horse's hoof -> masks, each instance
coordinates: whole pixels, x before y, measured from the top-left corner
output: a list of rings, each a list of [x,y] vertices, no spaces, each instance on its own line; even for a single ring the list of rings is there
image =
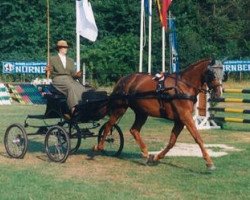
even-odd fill
[[[210,171],[214,171],[216,168],[214,164],[210,165],[207,165],[207,169]]]
[[[148,159],[149,157],[149,155],[142,152],[141,153],[141,157],[144,158]]]
[[[92,150],[96,152],[100,150],[98,147],[98,145],[94,145],[92,149]]]
[[[154,155],[151,154],[148,156],[147,163],[153,163],[154,161]]]
[[[155,160],[155,156],[151,154],[150,154],[147,160],[146,164],[152,166],[156,165],[160,162],[157,160]]]
[[[97,148],[95,144],[92,148],[92,151],[97,151]]]

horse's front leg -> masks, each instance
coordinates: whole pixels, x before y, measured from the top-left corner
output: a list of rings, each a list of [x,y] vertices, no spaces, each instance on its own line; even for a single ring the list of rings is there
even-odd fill
[[[150,162],[154,162],[159,160],[163,158],[164,158],[167,153],[175,144],[180,133],[183,129],[184,125],[181,121],[175,121],[174,126],[172,130],[171,135],[169,141],[167,145],[162,151],[157,154],[153,156],[154,155],[150,156],[150,157],[148,161],[150,164]]]
[[[148,150],[146,145],[143,141],[140,133],[141,128],[145,123],[147,119],[147,116],[142,114],[136,114],[134,123],[131,128],[130,131],[130,132],[133,136],[140,148],[142,153],[142,155],[144,158],[148,158],[149,157]]]
[[[204,143],[195,125],[195,123],[191,114],[190,115],[189,117],[185,119],[185,124],[187,128],[193,137],[195,141],[199,146],[201,150],[203,157],[206,162],[206,164],[207,168],[211,170],[215,169],[214,163],[213,162],[206,149],[204,145]]]

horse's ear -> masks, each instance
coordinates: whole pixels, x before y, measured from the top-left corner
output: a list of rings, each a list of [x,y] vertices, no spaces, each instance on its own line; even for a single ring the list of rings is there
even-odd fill
[[[209,65],[211,66],[215,65],[216,61],[214,58],[213,58],[210,63]]]

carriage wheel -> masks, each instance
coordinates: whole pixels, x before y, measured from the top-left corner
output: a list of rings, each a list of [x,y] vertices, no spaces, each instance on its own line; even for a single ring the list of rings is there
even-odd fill
[[[65,130],[69,133],[70,143],[71,148],[70,150],[70,154],[73,154],[77,152],[81,144],[81,138],[82,140],[81,134],[79,134],[75,126],[76,125],[71,125],[70,127],[69,123],[65,123],[62,125]]]
[[[69,154],[70,150],[70,140],[67,132],[62,127],[58,126],[54,126],[48,130],[45,137],[45,149],[49,159],[55,162],[61,162],[61,163],[65,162]]]
[[[103,153],[109,156],[118,156],[121,154],[124,144],[124,139],[123,134],[119,126],[115,124],[111,129],[107,136],[107,137],[105,141],[105,151],[104,149]],[[98,144],[103,136],[104,130],[106,123],[100,128],[98,136]]]
[[[21,124],[11,124],[7,129],[5,133],[4,139],[4,143],[6,151],[9,156],[13,158],[23,158],[25,155],[27,151],[27,145],[28,143],[27,134],[24,128]]]
[[[81,134],[79,134],[75,126],[73,125],[72,125],[69,131],[69,135],[71,140],[70,143],[71,143],[71,147],[70,154],[74,154],[79,148],[81,144]]]

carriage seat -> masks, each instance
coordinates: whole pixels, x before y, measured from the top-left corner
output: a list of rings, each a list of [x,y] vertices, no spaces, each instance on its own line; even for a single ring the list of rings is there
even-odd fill
[[[102,117],[103,117],[103,113],[99,110],[105,105],[108,100],[108,96],[106,91],[96,91],[93,89],[89,87],[87,91],[82,94],[82,98],[78,105],[76,105],[76,108],[74,113],[72,117],[70,111],[67,104],[66,96],[56,89],[53,85],[49,85],[44,89],[45,94],[44,96],[47,100],[47,105],[45,113],[46,118],[56,118],[60,117],[71,116],[70,118],[76,116],[77,116],[77,120],[81,121],[96,120]]]
[[[47,118],[58,118],[66,116],[64,115],[69,115],[70,111],[67,104],[66,99],[67,99],[66,96],[59,91],[51,84],[50,85],[43,89],[44,95],[44,97],[47,101],[47,105],[46,110],[44,116]]]
[[[52,99],[66,99],[66,96],[58,90],[51,84],[45,89],[47,90],[45,95],[43,96],[47,99],[49,98]]]

